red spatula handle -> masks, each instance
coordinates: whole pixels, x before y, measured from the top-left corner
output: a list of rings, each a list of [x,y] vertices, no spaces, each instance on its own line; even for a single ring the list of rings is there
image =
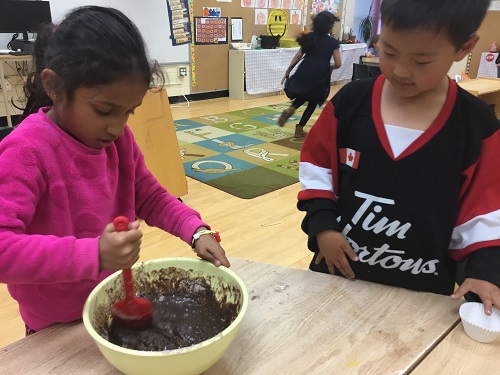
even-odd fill
[[[122,270],[122,274],[124,283],[125,296],[126,300],[135,297],[134,284],[133,285],[132,273],[130,268]],[[128,230],[129,222],[128,218],[123,216],[118,216],[113,220],[113,224],[117,232],[126,231]]]

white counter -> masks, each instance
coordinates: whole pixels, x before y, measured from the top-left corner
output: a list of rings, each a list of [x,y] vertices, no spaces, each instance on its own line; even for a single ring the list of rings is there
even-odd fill
[[[245,99],[245,92],[252,95],[276,92],[282,90],[281,80],[293,57],[297,52],[299,48],[280,48],[276,49],[246,50],[229,50],[229,94],[230,98]],[[342,64],[341,68],[333,71],[332,76],[332,82],[346,81],[351,80],[352,72],[352,63],[359,63],[359,57],[367,52],[367,47],[365,43],[358,44],[344,44],[340,45]]]

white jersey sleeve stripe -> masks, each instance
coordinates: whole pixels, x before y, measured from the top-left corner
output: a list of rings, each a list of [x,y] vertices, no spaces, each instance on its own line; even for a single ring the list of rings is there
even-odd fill
[[[324,190],[328,191],[333,192],[332,170],[331,169],[319,167],[311,163],[305,162],[300,162],[299,167],[299,177],[301,184],[302,190]]]
[[[486,214],[477,216],[470,220],[454,228],[449,248],[451,250],[460,250],[476,243],[500,239],[500,231],[499,227],[500,219],[500,209]]]

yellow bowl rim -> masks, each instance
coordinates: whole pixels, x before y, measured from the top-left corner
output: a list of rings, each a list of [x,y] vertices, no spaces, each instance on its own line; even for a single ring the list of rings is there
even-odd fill
[[[248,291],[245,285],[239,276],[233,271],[223,266],[219,266],[224,268],[224,272],[226,272],[234,278],[242,293],[242,306],[235,320],[224,330],[215,336],[192,346],[177,349],[161,351],[144,351],[125,348],[108,341],[98,334],[92,325],[89,316],[90,302],[91,298],[98,293],[97,287],[119,276],[121,271],[117,271],[102,280],[92,291],[87,298],[83,310],[83,322],[87,331],[94,340],[100,344],[112,350],[120,352],[124,354],[144,357],[171,356],[191,352],[211,344],[219,340],[235,327],[239,325],[245,314],[248,307]],[[131,268],[136,268],[149,263],[157,263],[160,261],[186,261],[190,263],[209,262],[204,260],[185,257],[168,257],[166,258],[159,258],[137,263]]]

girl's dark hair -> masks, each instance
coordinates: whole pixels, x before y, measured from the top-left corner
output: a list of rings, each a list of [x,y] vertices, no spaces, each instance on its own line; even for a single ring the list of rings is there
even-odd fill
[[[374,45],[380,40],[380,36],[381,35],[377,34],[373,36],[370,40],[368,47],[369,50],[369,48],[373,48],[375,47]]]
[[[381,7],[381,14],[382,24],[396,31],[412,30],[418,28],[425,29],[429,29],[437,33],[444,31],[455,48],[459,50],[466,41],[476,32],[485,16],[488,8],[491,0],[442,0],[438,1],[434,0],[383,0]]]
[[[80,87],[87,87],[106,84],[139,74],[147,87],[155,74],[161,76],[161,72],[157,63],[150,64],[143,38],[134,23],[121,12],[115,9],[95,6],[85,6],[72,10],[59,25],[46,25],[43,30],[38,32],[33,54],[33,62],[34,70],[29,76],[25,86],[25,91],[29,101],[24,111],[24,116],[37,112],[39,108],[53,104],[43,87],[40,76],[42,71],[47,68],[53,70],[61,79],[66,94],[70,100],[76,89]]]
[[[340,21],[338,17],[332,13],[328,11],[323,11],[312,17],[313,28],[312,26],[313,31],[311,33],[305,34],[296,39],[305,54],[310,51],[312,51],[315,47],[318,39],[322,36],[326,35],[330,33],[334,25],[334,23]]]

